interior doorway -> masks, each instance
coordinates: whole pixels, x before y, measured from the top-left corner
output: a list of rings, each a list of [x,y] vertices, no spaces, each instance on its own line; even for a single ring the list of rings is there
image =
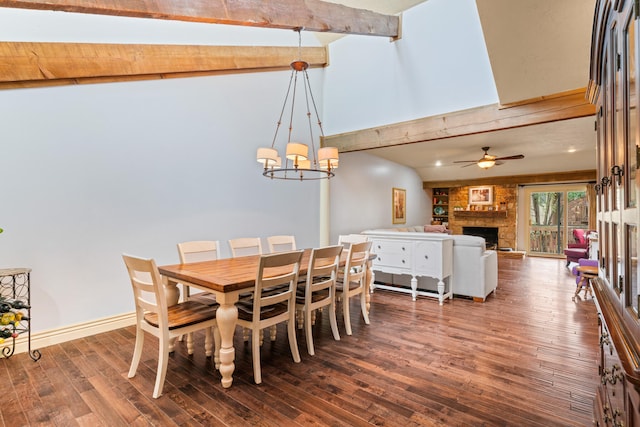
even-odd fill
[[[526,211],[528,217],[526,222],[527,226],[526,234],[527,238],[527,254],[532,255],[554,257],[561,257],[574,228],[580,228],[589,229],[589,208],[586,184],[574,184],[572,185],[554,185],[525,187]]]

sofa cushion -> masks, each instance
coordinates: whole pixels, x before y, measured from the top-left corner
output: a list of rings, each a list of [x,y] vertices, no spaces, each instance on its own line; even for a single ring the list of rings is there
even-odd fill
[[[420,231],[428,232],[443,233],[447,233],[448,230],[447,230],[446,226],[442,225],[424,225],[422,230]]]
[[[583,258],[588,258],[588,250],[584,248],[569,248],[564,250],[564,253],[567,257],[572,258],[578,259]]]
[[[486,248],[486,243],[484,238],[478,236],[466,235],[452,235],[454,242],[454,246],[468,246],[479,247],[485,250]]]
[[[586,245],[587,243],[585,235],[585,230],[583,229],[574,229],[573,231],[573,235],[577,243],[581,244],[582,245]]]

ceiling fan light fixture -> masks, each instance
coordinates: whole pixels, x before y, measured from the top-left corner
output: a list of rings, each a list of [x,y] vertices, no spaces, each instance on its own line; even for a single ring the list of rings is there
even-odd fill
[[[494,166],[495,164],[495,160],[493,159],[481,159],[477,164],[480,168],[484,169],[488,169]]]
[[[500,157],[493,155],[488,154],[490,147],[481,147],[485,154],[478,160],[464,160],[454,161],[454,163],[465,163],[464,167],[471,166],[474,164],[483,169],[488,169],[496,165],[501,165],[506,160],[524,159],[524,154],[511,155],[513,156]]]

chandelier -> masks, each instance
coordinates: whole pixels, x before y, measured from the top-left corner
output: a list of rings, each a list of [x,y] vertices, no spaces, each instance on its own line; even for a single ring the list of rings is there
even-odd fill
[[[273,179],[296,180],[309,180],[328,179],[334,176],[334,171],[338,166],[339,160],[337,147],[323,147],[315,150],[311,108],[312,106],[319,129],[319,135],[324,137],[322,125],[311,89],[307,70],[310,64],[300,59],[290,63],[292,70],[285,98],[280,114],[271,146],[258,148],[257,153],[257,161],[264,166],[263,176]],[[304,93],[304,98],[310,138],[310,146],[301,142],[292,141],[293,120],[299,75]],[[276,140],[286,111],[290,111],[287,143],[284,153],[284,163],[276,147]],[[297,28],[299,42],[298,47],[298,57],[300,58],[301,44],[301,28]],[[286,108],[290,99],[290,109]]]

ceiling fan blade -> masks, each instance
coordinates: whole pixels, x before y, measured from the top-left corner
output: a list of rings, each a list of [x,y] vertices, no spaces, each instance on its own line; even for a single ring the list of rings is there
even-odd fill
[[[453,161],[453,163],[477,163],[477,160],[470,160],[468,161]]]
[[[495,158],[496,162],[498,160],[506,160],[523,159],[524,157],[524,155],[520,154],[518,155],[516,155],[504,157],[499,157]]]
[[[472,161],[474,162],[471,162],[465,165],[461,166],[463,168],[476,165],[477,163],[477,161]]]

